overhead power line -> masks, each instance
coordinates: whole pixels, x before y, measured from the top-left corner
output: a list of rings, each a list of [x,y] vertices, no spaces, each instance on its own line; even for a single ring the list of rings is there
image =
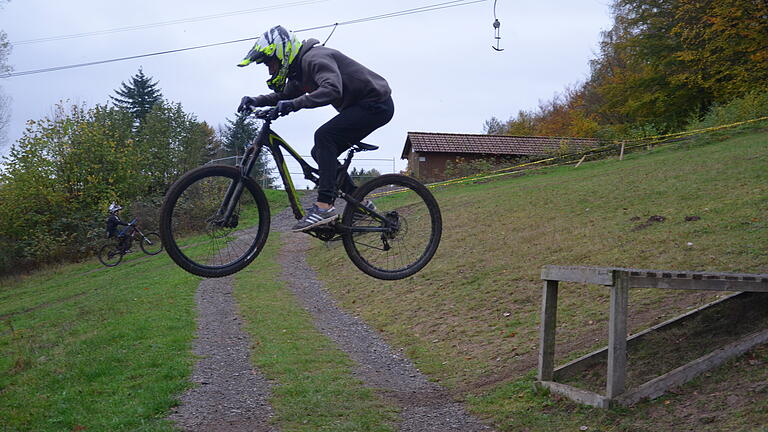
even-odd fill
[[[82,63],[16,72],[7,73],[0,75],[3,78],[9,78],[57,71],[116,62],[188,51],[254,40],[259,36],[253,37],[213,43],[183,48],[163,51],[116,58]],[[378,20],[428,12],[444,9],[486,2],[490,0],[455,0],[452,1],[440,3],[378,15],[330,24],[302,29],[295,30],[296,33],[316,30],[345,25],[356,24]]]
[[[240,15],[281,9],[318,3],[326,2],[329,0],[303,0],[282,4],[222,13],[181,19],[172,20],[146,24],[109,29],[71,34],[36,38],[32,39],[11,42],[12,45],[17,46],[52,41],[71,39],[110,34],[129,31],[140,30],[159,27],[210,20]]]

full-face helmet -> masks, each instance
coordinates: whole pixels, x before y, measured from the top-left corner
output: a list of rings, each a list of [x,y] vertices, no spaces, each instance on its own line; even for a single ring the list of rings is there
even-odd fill
[[[122,207],[114,202],[112,203],[111,203],[108,209],[109,213],[112,214],[113,214],[123,209],[122,208]]]
[[[275,26],[260,36],[246,56],[237,66],[243,67],[253,63],[264,63],[271,59],[276,59],[279,63],[279,67],[272,73],[270,78],[267,82],[268,87],[274,91],[278,92],[282,92],[287,81],[288,69],[297,56],[302,45],[301,41],[297,39],[294,33],[290,32],[281,26]]]

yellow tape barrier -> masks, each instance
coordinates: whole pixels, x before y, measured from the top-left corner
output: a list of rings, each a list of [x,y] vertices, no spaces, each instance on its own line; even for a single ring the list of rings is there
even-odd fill
[[[430,189],[445,186],[473,181],[483,180],[517,173],[526,167],[542,164],[566,157],[574,157],[579,158],[593,153],[614,150],[624,142],[624,150],[638,147],[655,145],[681,138],[685,138],[696,135],[739,126],[751,123],[768,120],[768,116],[723,125],[711,127],[690,131],[659,135],[629,140],[620,140],[614,141],[610,144],[578,153],[574,153],[562,156],[557,156],[538,160],[496,170],[485,173],[481,173],[424,185]],[[370,198],[386,196],[402,192],[407,189],[398,189],[374,194]],[[545,165],[549,167],[561,166],[577,162],[577,160],[572,160],[561,163]]]

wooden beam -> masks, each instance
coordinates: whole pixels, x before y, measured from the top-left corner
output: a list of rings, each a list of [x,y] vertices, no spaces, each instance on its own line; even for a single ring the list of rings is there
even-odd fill
[[[585,159],[586,157],[586,153],[579,161],[575,166],[575,168],[578,168]]]
[[[569,282],[595,284],[609,286],[613,284],[613,270],[609,268],[588,267],[580,266],[565,266],[547,265],[542,268],[541,277],[544,280],[553,280]]]
[[[623,393],[625,389],[627,354],[627,322],[629,287],[629,273],[622,271],[617,271],[615,275],[615,282],[611,292],[609,324],[608,359],[608,370],[606,390],[606,396],[610,399],[614,398]]]
[[[604,396],[596,393],[560,383],[549,381],[538,381],[537,384],[548,389],[552,392],[565,396],[576,402],[600,408],[608,408],[610,401]]]
[[[630,286],[633,288],[652,288],[667,289],[690,290],[731,291],[768,292],[768,282],[763,282],[759,280],[729,279],[724,278],[720,279],[669,278],[633,276],[630,280]]]
[[[711,307],[720,307],[735,301],[740,301],[751,294],[740,292],[712,302],[673,318],[653,326],[647,329],[633,335],[627,339],[627,350],[641,342],[649,334],[662,329],[666,330],[673,326],[680,325],[695,317],[704,310]],[[554,373],[554,380],[559,380],[576,374],[590,367],[603,361],[607,358],[608,347],[606,346],[576,359],[562,366],[555,368]]]
[[[546,280],[543,288],[541,312],[540,343],[538,379],[542,381],[552,381],[554,368],[556,325],[558,286],[558,281]]]
[[[716,350],[689,363],[643,384],[636,389],[620,397],[616,398],[616,402],[623,405],[629,405],[637,402],[645,398],[653,399],[661,395],[669,389],[689,381],[698,375],[746,352],[754,346],[768,342],[768,329],[767,329],[748,336]]]

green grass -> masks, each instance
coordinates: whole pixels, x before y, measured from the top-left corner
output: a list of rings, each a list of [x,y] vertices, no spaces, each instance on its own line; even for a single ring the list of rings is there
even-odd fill
[[[194,294],[200,279],[183,272],[164,254],[148,257],[138,251],[126,256],[116,268],[103,268],[95,258],[87,262],[54,267],[26,276],[0,279],[0,423],[2,431],[123,430],[140,431],[173,430],[172,425],[165,419],[177,396],[190,386],[189,378],[194,360],[190,345],[195,334],[195,311]],[[288,205],[284,191],[267,190],[273,214]]]
[[[360,273],[338,247],[330,253],[320,244],[311,253],[310,261],[341,303],[387,335],[391,343],[404,348],[419,368],[460,395],[473,394],[473,410],[494,419],[502,430],[545,430],[551,421],[554,430],[570,430],[579,420],[570,421],[574,413],[585,412],[583,419],[598,418],[590,430],[615,429],[612,414],[576,407],[566,402],[554,403],[530,390],[513,401],[505,400],[512,392],[531,387],[530,372],[536,365],[542,266],[548,264],[611,266],[664,269],[752,272],[768,272],[768,135],[763,131],[694,146],[658,148],[650,152],[631,154],[622,161],[610,159],[537,171],[521,177],[449,186],[433,190],[443,210],[444,238],[434,259],[422,272],[404,281],[377,282]],[[595,286],[564,284],[561,290],[558,314],[558,360],[559,364],[607,343],[607,289]],[[717,292],[685,293],[660,290],[637,290],[630,293],[630,330],[634,332],[684,312],[689,308],[715,299]],[[645,417],[655,404],[623,414],[629,423]],[[759,419],[760,403],[743,407],[749,419]],[[657,430],[669,430],[670,421],[651,416]],[[664,216],[665,221],[637,228],[654,215]],[[720,418],[706,427],[715,429],[728,423]],[[697,221],[685,222],[686,216],[699,216]]]
[[[315,328],[310,314],[300,306],[284,284],[279,280],[281,269],[275,258],[280,242],[279,233],[273,232],[265,249],[254,264],[237,275],[236,294],[240,312],[247,323],[245,328],[252,337],[254,364],[269,378],[276,381],[271,400],[276,416],[275,421],[282,431],[393,431],[394,408],[386,404],[370,389],[364,387],[361,382],[352,376],[352,361],[335,344]]]
[[[0,291],[0,314],[2,318],[0,334],[0,424],[8,431],[117,430],[172,430],[171,426],[164,418],[176,401],[175,397],[187,387],[193,359],[189,349],[195,331],[193,294],[200,280],[180,271],[165,254],[146,258],[139,253],[128,256],[118,267],[99,270],[96,262],[63,266],[14,281],[5,280]]]

